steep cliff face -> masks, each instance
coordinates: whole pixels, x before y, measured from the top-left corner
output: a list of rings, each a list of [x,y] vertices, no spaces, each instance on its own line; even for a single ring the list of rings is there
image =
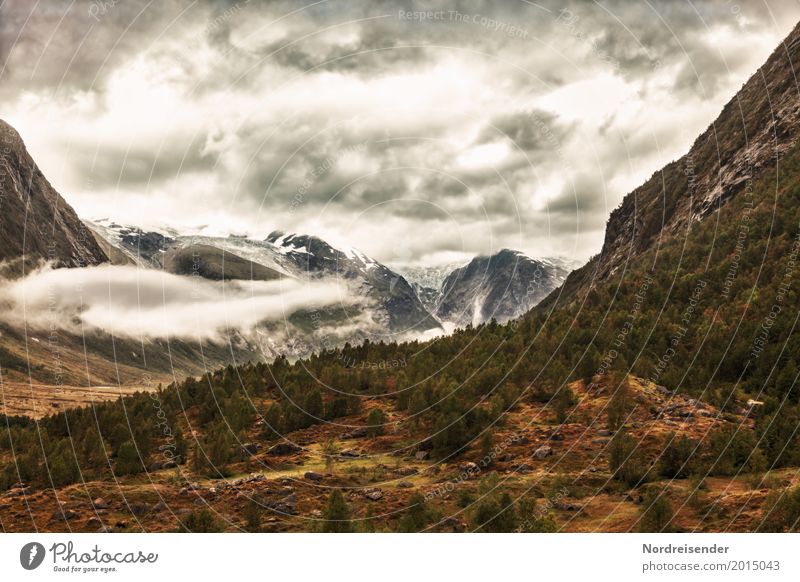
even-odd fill
[[[11,126],[0,120],[0,262],[7,272],[18,273],[31,268],[43,260],[54,262],[57,266],[74,267],[94,265],[104,262],[108,259],[92,235],[73,210],[47,180],[29,154],[21,137]]]
[[[798,25],[767,61],[726,105],[718,117],[697,139],[687,154],[658,171],[644,184],[627,195],[619,207],[609,217],[602,252],[583,268],[570,276],[560,294],[561,300],[570,299],[612,276],[627,263],[645,251],[674,237],[681,237],[693,223],[704,220],[736,196],[746,194],[753,179],[779,164],[780,158],[797,143],[800,126],[800,91],[793,63],[800,63],[800,25]]]

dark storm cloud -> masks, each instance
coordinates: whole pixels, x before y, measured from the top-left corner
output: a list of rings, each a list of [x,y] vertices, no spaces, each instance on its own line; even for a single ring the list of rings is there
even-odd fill
[[[148,148],[135,149],[107,147],[95,152],[87,150],[78,150],[73,158],[80,174],[92,178],[94,186],[99,187],[107,186],[111,187],[121,184],[141,189],[152,183],[157,183],[176,178],[181,172],[185,173],[211,169],[218,163],[216,156],[203,153],[203,143],[193,142],[176,142],[160,151],[154,151]]]
[[[617,66],[625,77],[634,78],[651,73],[656,69],[678,65],[679,69],[673,85],[678,92],[688,91],[710,97],[721,87],[720,81],[749,62],[747,47],[735,42],[715,43],[709,39],[709,30],[726,27],[738,33],[772,27],[771,11],[776,8],[778,15],[786,9],[785,3],[756,0],[629,2],[622,0],[603,2],[604,10],[594,10],[590,3],[572,2],[557,22],[570,34],[585,39],[586,44],[598,55],[607,55],[608,61]]]
[[[573,128],[569,125],[560,123],[556,113],[540,110],[533,110],[505,114],[492,120],[490,126],[486,127],[481,136],[481,140],[485,142],[496,140],[499,134],[511,140],[516,148],[520,148],[529,154],[545,152],[557,152],[569,137]]]
[[[566,182],[560,194],[548,203],[547,208],[549,213],[556,214],[573,215],[595,213],[603,208],[602,176],[595,176],[585,173],[579,173]]]
[[[1,81],[7,90],[14,86],[29,89],[43,89],[51,92],[102,87],[102,79],[132,53],[149,44],[177,9],[177,3],[170,1],[154,3],[143,11],[144,3],[120,1],[116,3],[81,0],[73,3],[61,2],[43,2],[33,3],[26,0],[6,0],[0,9],[5,50],[2,56],[5,66]],[[99,11],[94,17],[90,15],[93,8]],[[105,4],[108,8],[104,12],[99,8]]]

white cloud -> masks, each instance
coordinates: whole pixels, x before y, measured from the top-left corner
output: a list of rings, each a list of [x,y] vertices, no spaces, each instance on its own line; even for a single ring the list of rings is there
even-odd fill
[[[184,277],[154,270],[106,265],[81,269],[51,269],[47,267],[32,273],[23,279],[4,282],[0,287],[0,319],[18,325],[25,323],[29,328],[47,330],[53,327],[74,332],[99,330],[119,336],[134,338],[173,338],[215,340],[224,337],[224,330],[236,330],[250,334],[262,322],[281,322],[301,308],[309,310],[334,305],[353,305],[355,301],[344,286],[334,282],[282,280],[278,281],[213,282],[193,277]]]

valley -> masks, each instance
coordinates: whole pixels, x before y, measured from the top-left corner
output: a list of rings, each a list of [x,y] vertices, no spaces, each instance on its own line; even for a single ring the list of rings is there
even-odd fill
[[[0,527],[1,531],[174,532],[796,532],[800,523],[800,330],[800,91],[792,63],[800,56],[800,24],[796,26],[682,155],[655,172],[608,214],[602,248],[579,269],[567,259],[534,257],[506,247],[429,267],[386,264],[354,248],[329,243],[320,236],[274,230],[251,237],[123,225],[108,219],[83,222],[43,176],[14,128],[0,123],[2,138],[14,146],[0,167],[4,212],[0,216],[0,365],[3,402],[0,436]],[[473,171],[507,158],[509,150],[491,141],[457,157]],[[520,139],[535,121],[525,113]],[[366,188],[356,191],[372,202],[375,192]]]
[[[230,465],[224,479],[195,475],[183,466],[151,470],[137,477],[120,477],[115,484],[93,480],[56,490],[14,487],[0,498],[0,522],[6,531],[174,531],[206,510],[213,520],[205,525],[220,531],[316,531],[324,528],[330,487],[340,489],[351,508],[351,527],[357,531],[395,531],[417,514],[421,531],[472,531],[480,527],[469,507],[502,492],[531,502],[525,513],[519,508],[509,523],[521,531],[625,532],[639,530],[643,517],[643,495],[658,490],[676,509],[672,527],[679,531],[748,531],[769,526],[760,521],[773,490],[800,484],[796,471],[781,469],[756,474],[707,477],[701,482],[684,479],[667,479],[657,473],[667,460],[656,461],[644,492],[619,483],[608,468],[614,441],[602,422],[610,403],[603,381],[590,389],[580,383],[570,386],[579,402],[563,423],[543,404],[524,403],[491,430],[493,445],[487,449],[476,442],[457,456],[433,461],[428,454],[420,454],[405,415],[386,408],[387,422],[392,427],[380,436],[342,434],[343,427],[365,426],[370,411],[383,405],[379,399],[365,402],[363,414],[338,419],[336,425],[316,426],[288,433],[272,447],[247,445],[247,459]],[[632,436],[649,456],[677,433],[698,442],[728,428],[753,425],[746,414],[724,414],[706,403],[670,394],[645,381],[630,378],[630,398],[635,402],[626,419]],[[259,429],[247,431],[246,438],[259,443]],[[326,451],[332,441],[336,450],[331,459]],[[186,411],[193,424],[195,410]]]

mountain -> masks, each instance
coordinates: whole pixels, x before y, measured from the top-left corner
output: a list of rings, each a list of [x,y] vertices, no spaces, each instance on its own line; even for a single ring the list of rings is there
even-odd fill
[[[0,265],[5,264],[7,272],[18,274],[33,267],[40,261],[52,261],[57,267],[74,267],[95,265],[105,262],[109,259],[73,210],[47,180],[28,152],[22,138],[10,125],[0,119]]]
[[[800,28],[796,28],[727,104],[713,123],[698,137],[685,155],[654,173],[652,177],[625,197],[609,218],[601,252],[584,267],[571,275],[562,289],[553,294],[553,299],[570,300],[584,295],[595,285],[622,271],[645,252],[670,240],[685,236],[693,225],[705,220],[737,196],[752,196],[753,179],[771,169],[795,147],[800,129],[800,93],[793,66],[800,53]]]
[[[272,232],[264,241],[242,237],[218,237],[198,235],[182,235],[171,229],[149,230],[118,224],[105,219],[89,223],[102,242],[119,261],[184,275],[196,274],[211,279],[254,279],[266,280],[284,277],[304,280],[331,279],[345,283],[360,297],[366,300],[369,317],[375,325],[369,332],[397,334],[438,329],[440,325],[425,308],[406,279],[379,262],[354,249],[340,250],[318,237]],[[366,314],[361,307],[331,312],[322,324],[332,318],[340,323],[344,319],[361,317]],[[301,316],[292,321],[302,327],[309,328]]]
[[[464,265],[464,262],[453,263],[430,267],[406,265],[395,268],[411,285],[420,301],[427,311],[435,315],[439,301],[441,297],[441,287],[446,277],[454,270]]]
[[[355,249],[338,250],[318,237],[290,234],[274,231],[265,240],[274,245],[292,262],[297,273],[313,278],[330,277],[357,282],[359,294],[376,302],[376,317],[385,324],[391,332],[423,331],[440,328],[439,324],[425,308],[412,287],[404,277]]]
[[[168,247],[175,244],[179,235],[175,231],[163,229],[146,231],[137,227],[124,225],[105,219],[85,221],[98,243],[104,250],[114,264],[131,264],[146,267],[152,267],[163,268],[163,254]]]
[[[451,272],[444,280],[437,299],[435,315],[442,321],[452,322],[460,326],[481,324],[492,319],[503,322],[523,315],[563,282],[569,270],[566,263],[543,259],[533,259],[518,251],[505,249],[491,256],[474,258],[470,263]]]
[[[252,280],[267,281],[281,278],[281,273],[252,261],[243,258],[228,252],[223,249],[209,245],[198,244],[177,248],[172,248],[165,252],[163,260],[165,270],[174,274],[189,276],[197,276],[211,280]]]

